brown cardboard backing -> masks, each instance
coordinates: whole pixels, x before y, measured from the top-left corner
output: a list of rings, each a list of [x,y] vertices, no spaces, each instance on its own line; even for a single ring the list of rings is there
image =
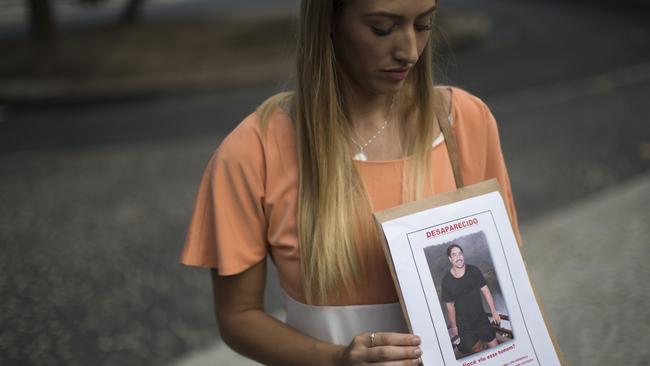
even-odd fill
[[[496,191],[501,193],[497,179],[490,179],[449,192],[444,193],[417,201],[411,202],[373,213],[374,218],[379,231],[383,249],[386,257],[393,280],[395,284],[404,316],[410,332],[414,332],[407,312],[399,283],[397,279],[396,274],[389,247],[381,225],[384,222],[431,208],[437,207]],[[550,325],[533,284],[531,283],[534,295],[552,342],[561,364],[564,366],[568,365]],[[530,279],[530,274],[524,261],[524,266]]]

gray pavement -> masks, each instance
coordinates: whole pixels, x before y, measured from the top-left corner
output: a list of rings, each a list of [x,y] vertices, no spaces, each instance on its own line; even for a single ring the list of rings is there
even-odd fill
[[[650,323],[650,296],[645,285],[650,279],[650,267],[646,264],[650,249],[650,173],[645,173],[617,186],[527,222],[522,228],[524,243],[523,253],[533,284],[569,365],[648,365],[650,356],[648,327]],[[245,366],[260,365],[235,353],[222,343],[218,342],[203,350],[195,351],[169,364],[169,366],[197,366],[220,365]]]
[[[574,365],[648,365],[650,361],[650,335],[647,330],[650,325],[650,295],[647,284],[650,280],[650,267],[647,262],[650,249],[650,174],[646,173],[629,181],[595,195],[585,200],[573,203],[562,209],[539,217],[523,226],[525,245],[523,252],[534,284],[569,364]]]
[[[207,273],[181,268],[177,261],[196,185],[196,178],[216,143],[213,139],[183,141],[75,149],[7,154],[0,156],[0,241],[2,248],[0,286],[0,365],[135,365],[158,364],[177,356],[180,352],[206,344],[215,337],[214,327],[201,325],[212,321],[211,301],[205,294],[210,285]]]

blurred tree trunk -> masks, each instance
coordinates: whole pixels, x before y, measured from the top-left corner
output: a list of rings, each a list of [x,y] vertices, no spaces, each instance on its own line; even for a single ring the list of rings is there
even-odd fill
[[[126,6],[122,16],[122,23],[129,24],[134,24],[140,19],[142,12],[143,6],[146,0],[129,0]]]
[[[30,10],[29,14],[30,18],[30,31],[33,38],[37,43],[48,46],[52,45],[57,33],[56,25],[51,6],[50,0],[29,0],[29,4]]]

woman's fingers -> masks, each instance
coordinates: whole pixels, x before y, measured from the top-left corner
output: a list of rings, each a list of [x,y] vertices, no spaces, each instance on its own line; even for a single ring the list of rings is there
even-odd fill
[[[391,361],[384,362],[374,363],[370,364],[376,366],[421,366],[422,364],[421,360],[419,359],[415,359],[411,360]]]
[[[410,334],[396,333],[372,333],[367,336],[366,347],[393,346],[420,346],[420,337]],[[370,340],[372,334],[375,334],[372,341],[372,346]]]
[[[368,338],[365,361],[374,363],[390,365],[419,365],[422,352],[419,346],[421,342],[419,337],[411,334],[393,333],[370,333]]]
[[[376,346],[378,347],[367,348],[367,354],[366,361],[369,362],[397,361],[398,360],[418,360],[422,354],[422,352],[420,348],[416,346]]]
[[[400,365],[419,365],[421,362],[420,357],[422,354],[420,347],[420,338],[411,334],[393,333],[364,333],[355,337],[348,347],[343,350],[337,361],[339,365],[364,365],[368,363],[375,365],[397,366]]]

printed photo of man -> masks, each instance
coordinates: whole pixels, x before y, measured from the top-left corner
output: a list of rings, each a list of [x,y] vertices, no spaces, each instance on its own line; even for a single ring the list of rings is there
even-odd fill
[[[458,347],[459,351],[465,354],[479,352],[485,344],[489,348],[498,346],[495,330],[491,326],[481,300],[481,294],[489,307],[493,320],[498,326],[501,322],[501,318],[495,307],[493,298],[486,281],[480,269],[475,266],[465,263],[464,252],[459,245],[454,243],[448,246],[446,253],[451,266],[450,270],[444,276],[441,285],[441,300],[445,304],[451,328],[451,337],[459,336],[460,340]]]

